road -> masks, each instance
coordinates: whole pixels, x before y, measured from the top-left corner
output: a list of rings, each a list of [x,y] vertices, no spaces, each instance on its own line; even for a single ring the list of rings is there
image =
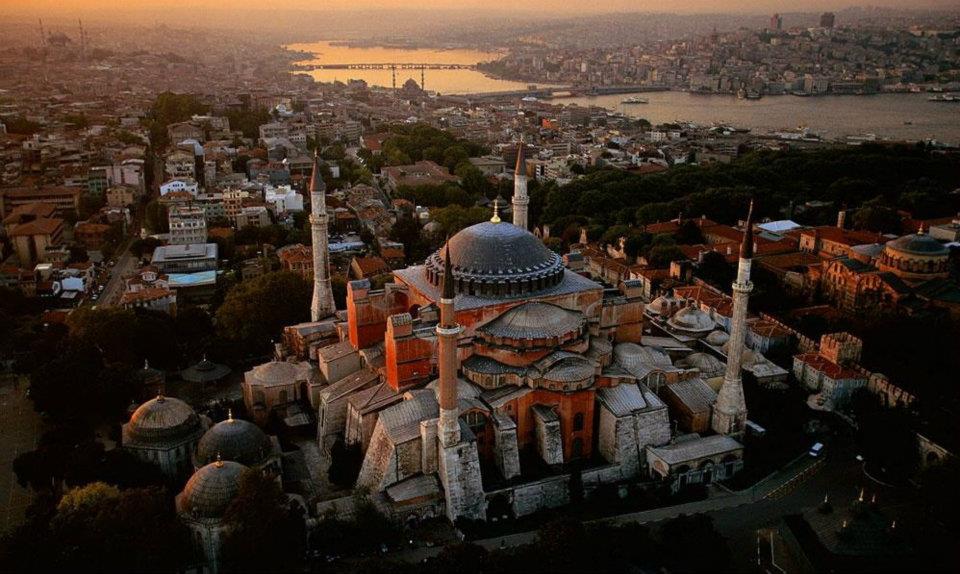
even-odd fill
[[[118,258],[115,265],[110,270],[110,277],[106,285],[97,302],[98,306],[103,307],[109,307],[118,303],[120,297],[125,289],[125,280],[135,269],[138,261],[136,257],[129,252],[129,241],[121,247],[123,249],[122,253]]]
[[[652,524],[673,518],[682,514],[709,514],[713,519],[718,529],[728,540],[737,565],[747,570],[756,552],[756,532],[762,528],[777,524],[783,516],[800,512],[819,504],[827,493],[832,501],[851,501],[867,482],[850,441],[838,441],[824,458],[813,459],[805,455],[799,457],[779,471],[753,488],[738,493],[722,491],[719,487],[712,487],[709,499],[679,505],[597,519],[587,524],[625,524],[629,523]],[[537,531],[530,531],[510,535],[472,541],[490,550],[532,543],[536,541]],[[420,562],[439,553],[441,547],[414,549],[398,554],[397,558],[410,562]]]

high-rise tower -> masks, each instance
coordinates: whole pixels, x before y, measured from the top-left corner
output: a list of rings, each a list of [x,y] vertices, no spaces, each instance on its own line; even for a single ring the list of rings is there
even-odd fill
[[[753,203],[751,202],[741,246],[737,276],[732,286],[733,302],[731,325],[724,379],[714,406],[712,417],[712,429],[719,434],[738,434],[742,432],[747,420],[747,411],[742,382],[742,361],[746,331],[746,319],[749,297],[753,287],[750,277],[753,249]]]
[[[311,317],[313,321],[318,321],[332,315],[336,310],[331,287],[329,267],[328,242],[328,217],[326,211],[325,195],[326,191],[321,168],[319,154],[315,154],[314,162],[310,186],[311,204],[311,212],[310,219],[312,235],[312,245],[314,269],[314,288],[311,309]]]
[[[436,328],[438,340],[439,401],[440,410],[439,437],[442,446],[449,447],[460,443],[460,433],[458,405],[457,358],[457,342],[461,329],[456,320],[454,304],[454,283],[448,243],[445,248],[444,271],[441,296],[439,303],[440,321]]]
[[[525,157],[525,143],[521,136],[517,151],[517,157],[514,178],[514,192],[512,201],[513,217],[513,224],[525,230],[528,230],[528,212],[529,198],[527,192],[527,175]]]

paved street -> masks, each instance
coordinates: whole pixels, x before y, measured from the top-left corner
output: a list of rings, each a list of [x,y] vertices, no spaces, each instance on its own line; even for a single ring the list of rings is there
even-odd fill
[[[0,534],[10,531],[18,525],[22,519],[26,508],[32,500],[31,490],[18,486],[12,467],[13,460],[21,453],[35,448],[41,432],[41,420],[38,414],[34,412],[32,403],[26,395],[27,382],[13,377],[0,377]]]
[[[122,247],[123,251],[117,260],[116,264],[110,270],[110,277],[97,303],[100,307],[109,307],[117,304],[125,288],[124,279],[128,276],[133,273],[137,263],[137,258],[128,251],[129,243],[125,243]]]
[[[782,517],[818,505],[827,493],[833,501],[849,500],[856,496],[867,480],[855,458],[854,446],[848,441],[838,441],[824,459],[815,459],[802,455],[775,474],[751,489],[738,493],[726,492],[716,486],[711,488],[711,496],[706,500],[594,520],[588,523],[624,524],[629,523],[653,524],[685,514],[709,514],[722,534],[728,538],[737,565],[745,569],[756,554],[756,533],[760,528],[776,524]],[[490,550],[532,543],[536,538],[536,530],[475,541],[473,542]],[[440,552],[440,547],[414,549],[398,554],[397,558],[410,562],[419,562]]]

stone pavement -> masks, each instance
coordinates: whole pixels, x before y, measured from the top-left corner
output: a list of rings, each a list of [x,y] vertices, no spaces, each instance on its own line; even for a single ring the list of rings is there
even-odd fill
[[[21,453],[35,448],[40,437],[41,429],[41,418],[33,409],[33,405],[26,393],[28,386],[26,380],[11,376],[0,376],[0,535],[16,528],[23,519],[25,509],[32,500],[31,490],[19,486],[12,468],[13,460]]]

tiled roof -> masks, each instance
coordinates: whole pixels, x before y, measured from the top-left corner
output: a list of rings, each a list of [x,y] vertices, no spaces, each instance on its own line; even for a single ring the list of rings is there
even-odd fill
[[[814,370],[822,373],[826,376],[833,380],[862,379],[867,378],[862,374],[855,370],[838,365],[818,353],[807,353],[797,355],[793,358],[807,365]]]

